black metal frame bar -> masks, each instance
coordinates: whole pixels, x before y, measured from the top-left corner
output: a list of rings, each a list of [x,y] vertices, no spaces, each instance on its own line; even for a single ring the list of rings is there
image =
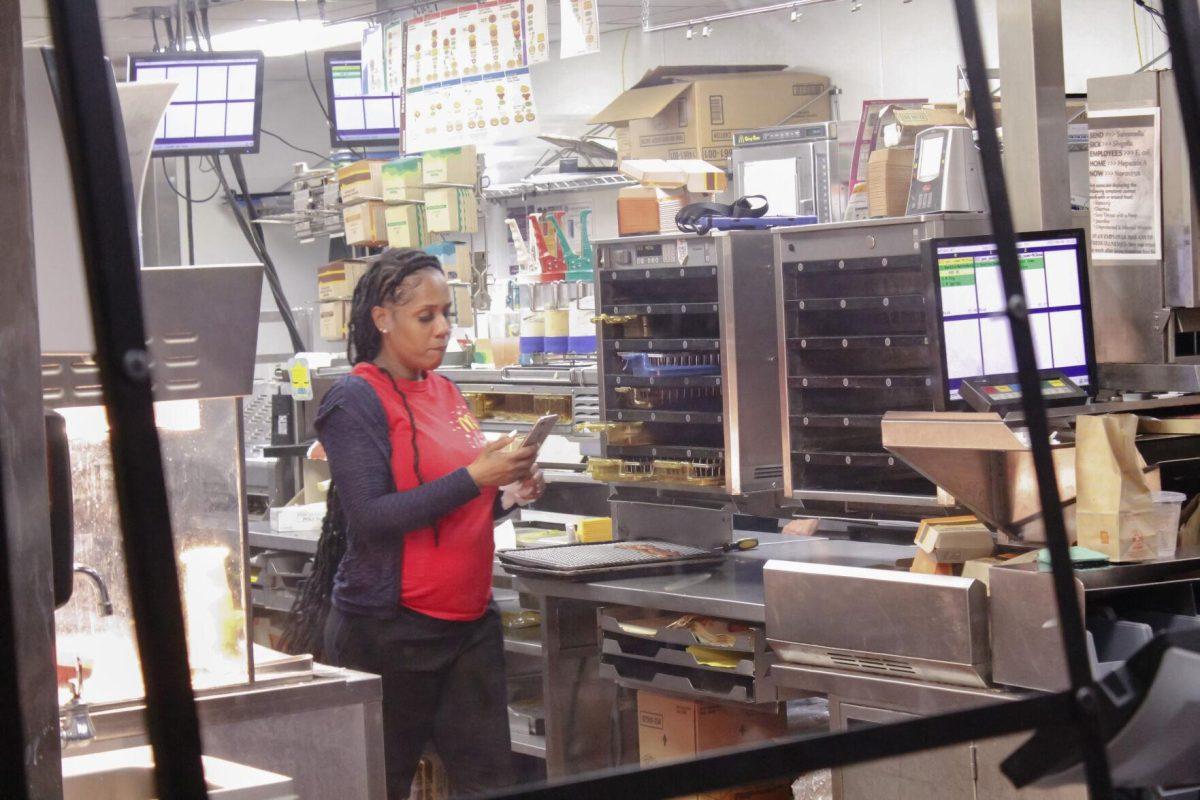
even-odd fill
[[[1177,92],[1190,161],[1190,169],[1193,197],[1200,198],[1200,114],[1200,35],[1200,13],[1194,0],[1165,0],[1162,4],[1162,14],[1167,34]]]
[[[13,800],[24,800],[29,797],[25,765],[26,751],[23,733],[20,679],[18,673],[18,649],[15,635],[0,636],[0,676],[0,708],[8,719],[0,728],[0,786],[5,787],[5,793],[12,792]],[[5,508],[3,458],[0,456],[0,630],[15,632],[17,628],[10,570],[13,566],[9,553],[9,533]],[[0,449],[4,445],[0,439]]]
[[[147,728],[154,754],[157,796],[174,800],[207,797],[202,765],[199,725],[191,684],[178,579],[161,454],[154,418],[150,367],[139,288],[139,262],[130,175],[118,105],[104,65],[102,34],[95,0],[50,0],[49,7],[62,105],[62,121],[72,173],[101,384],[111,430],[110,440],[123,546],[145,690]]]

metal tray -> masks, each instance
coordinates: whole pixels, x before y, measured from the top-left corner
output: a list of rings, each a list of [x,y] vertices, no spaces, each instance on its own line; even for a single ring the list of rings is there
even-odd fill
[[[722,562],[723,556],[708,550],[656,540],[636,540],[636,543],[669,549],[680,554],[676,557],[659,557],[619,547],[635,542],[610,542],[504,550],[497,553],[501,564],[511,574],[533,577],[549,577],[596,580],[604,576],[631,577],[677,571],[686,568],[713,565]]]

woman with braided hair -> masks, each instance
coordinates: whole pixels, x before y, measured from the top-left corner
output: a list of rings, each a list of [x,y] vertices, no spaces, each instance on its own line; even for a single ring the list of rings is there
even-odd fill
[[[454,793],[476,793],[508,784],[511,758],[501,624],[491,593],[494,518],[515,504],[540,497],[545,485],[534,465],[535,447],[511,448],[511,436],[488,444],[454,383],[436,373],[450,339],[450,291],[438,260],[423,251],[397,248],[379,256],[355,288],[348,333],[352,372],[333,386],[322,402],[315,424],[331,468],[332,488],[309,599],[302,598],[296,623],[310,630],[327,607],[323,633],[323,661],[382,676],[387,798],[407,798],[421,753],[430,741],[444,763]]]

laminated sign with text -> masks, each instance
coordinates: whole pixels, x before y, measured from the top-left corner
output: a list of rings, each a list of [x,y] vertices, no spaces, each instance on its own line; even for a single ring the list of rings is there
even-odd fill
[[[528,18],[523,0],[510,0],[459,7],[412,19],[406,26],[406,151],[411,153],[536,134],[537,115],[533,100],[526,45]]]
[[[1091,223],[1091,257],[1097,261],[1135,260],[1139,261],[1158,260],[1162,257],[1162,237],[1160,181],[1159,108],[1089,110],[1089,204]]]

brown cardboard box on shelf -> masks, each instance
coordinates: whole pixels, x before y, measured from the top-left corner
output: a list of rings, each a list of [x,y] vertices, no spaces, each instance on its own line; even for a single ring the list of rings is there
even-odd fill
[[[421,166],[423,183],[427,187],[448,184],[466,186],[474,186],[478,177],[477,151],[474,145],[464,146],[423,152]]]
[[[830,119],[829,80],[826,76],[784,70],[783,65],[698,65],[662,67],[649,71],[632,88],[624,92],[589,121],[593,124],[610,124],[617,128],[619,159],[700,159],[722,166],[727,165],[732,148],[733,131],[772,126],[804,107],[790,122],[803,123]]]
[[[337,174],[341,199],[343,203],[353,203],[365,200],[381,200],[383,195],[382,172],[385,161],[365,159],[338,168]]]
[[[345,207],[342,213],[346,245],[383,246],[387,244],[386,214],[387,205],[381,201],[368,201]]]
[[[879,139],[884,147],[910,147],[914,145],[916,134],[932,126],[956,125],[963,126],[968,125],[968,121],[954,109],[937,107],[909,108],[891,106],[881,112],[878,123]]]
[[[320,303],[319,310],[321,339],[328,341],[341,341],[346,339],[347,331],[348,302],[343,300],[332,301]]]
[[[787,734],[786,715],[748,708],[659,694],[642,690],[638,692],[638,724],[639,756],[641,765],[693,758],[708,751],[759,742]],[[696,800],[772,800],[790,798],[789,781],[783,780],[686,797]]]
[[[903,216],[906,212],[909,190],[911,181],[914,149],[911,147],[878,148],[871,153],[868,163],[868,179],[867,184],[869,217]]]
[[[679,210],[692,201],[690,194],[686,190],[678,189],[671,190],[640,186],[623,188],[619,192],[617,201],[618,223],[618,233],[622,236],[665,233],[678,231],[674,219]]]
[[[366,261],[355,259],[345,259],[328,264],[318,269],[318,299],[322,301],[347,300],[352,298],[354,289],[359,280],[370,266]]]
[[[388,245],[393,248],[421,248],[427,243],[425,213],[422,206],[414,204],[388,206],[385,214]]]
[[[459,188],[426,189],[424,211],[427,231],[431,233],[436,232],[476,232],[478,228],[478,209],[473,191]]]

